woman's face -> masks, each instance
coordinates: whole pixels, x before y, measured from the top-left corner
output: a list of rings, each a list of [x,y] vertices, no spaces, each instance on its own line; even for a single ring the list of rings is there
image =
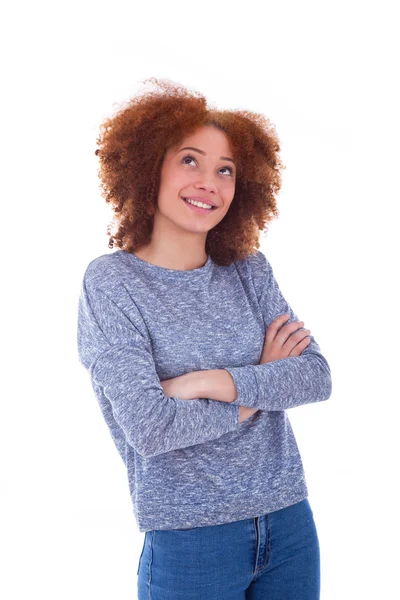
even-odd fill
[[[220,222],[227,212],[233,199],[235,191],[236,170],[227,134],[213,126],[207,125],[200,128],[193,134],[185,138],[175,147],[167,150],[162,166],[156,218],[163,217],[173,222],[177,226],[187,231],[195,233],[206,233]],[[201,197],[204,203],[211,202],[215,207],[202,211],[196,210],[182,199],[187,198]]]

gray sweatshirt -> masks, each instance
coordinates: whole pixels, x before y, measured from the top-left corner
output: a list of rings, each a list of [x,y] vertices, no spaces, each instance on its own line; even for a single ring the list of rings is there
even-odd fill
[[[94,258],[85,269],[78,304],[77,344],[79,360],[88,372],[98,403],[117,449],[126,467],[133,511],[139,531],[181,529],[221,524],[249,518],[289,506],[309,496],[299,451],[286,409],[329,399],[332,389],[330,367],[313,336],[300,356],[259,364],[267,328],[275,318],[284,313],[290,313],[289,323],[299,319],[282,295],[269,262],[261,251],[223,267],[216,265],[210,256],[204,266],[191,270],[174,270],[153,265],[126,251],[119,250]],[[166,396],[160,382],[189,372],[223,368],[231,374],[238,392],[237,399],[230,403],[208,398],[187,399]],[[254,415],[239,424],[239,405],[260,409]]]

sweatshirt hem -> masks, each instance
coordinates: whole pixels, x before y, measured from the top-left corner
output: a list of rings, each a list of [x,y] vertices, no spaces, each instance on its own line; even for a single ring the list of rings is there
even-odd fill
[[[251,518],[282,509],[301,501],[308,497],[308,486],[304,483],[285,494],[280,494],[278,498],[271,498],[267,491],[263,494],[247,498],[232,496],[224,500],[222,506],[220,501],[214,505],[210,502],[199,504],[188,503],[179,505],[163,504],[154,508],[154,516],[137,517],[137,513],[134,509],[136,521],[140,532],[155,530],[189,529],[199,527],[220,525]]]

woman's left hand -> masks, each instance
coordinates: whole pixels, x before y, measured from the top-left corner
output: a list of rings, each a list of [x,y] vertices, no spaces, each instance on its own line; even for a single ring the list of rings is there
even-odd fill
[[[177,397],[180,399],[184,399],[189,400],[199,398],[197,393],[198,387],[199,377],[198,372],[194,371],[171,379],[164,380],[160,382],[166,396],[169,397]]]

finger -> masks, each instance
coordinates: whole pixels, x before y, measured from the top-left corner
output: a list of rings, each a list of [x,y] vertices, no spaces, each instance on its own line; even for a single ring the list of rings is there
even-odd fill
[[[267,327],[266,337],[266,341],[273,341],[279,328],[281,328],[284,323],[290,319],[290,315],[287,313],[280,315],[272,321],[268,328]]]
[[[278,333],[275,339],[278,344],[282,347],[284,346],[288,339],[304,326],[304,321],[292,321],[294,322],[284,325]]]
[[[308,331],[308,333],[298,344],[294,343],[293,348],[291,348],[288,357],[292,356],[296,356],[300,355],[305,348],[310,344],[311,340],[310,336]],[[288,349],[289,351],[289,346]]]

